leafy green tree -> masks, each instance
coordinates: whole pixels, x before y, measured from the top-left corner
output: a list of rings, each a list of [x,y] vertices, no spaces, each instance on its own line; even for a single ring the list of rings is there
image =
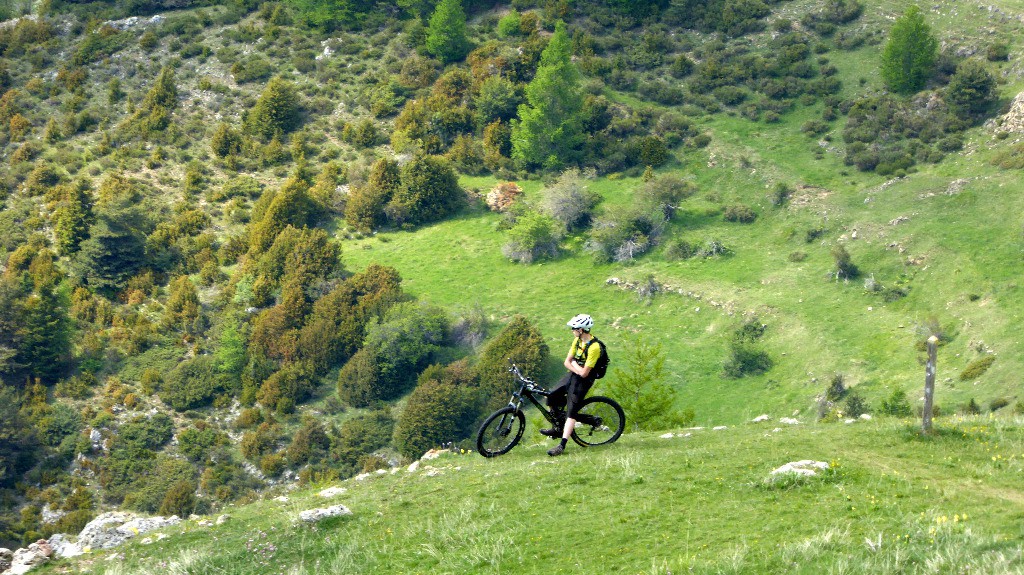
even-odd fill
[[[997,96],[995,79],[982,62],[974,59],[968,59],[959,64],[946,90],[946,100],[960,118],[968,119],[985,112],[995,103]]]
[[[886,85],[895,92],[903,94],[912,93],[922,89],[934,70],[938,52],[938,41],[925,21],[923,13],[917,5],[912,5],[896,21],[891,29],[889,39],[882,52],[881,74]]]
[[[526,89],[526,103],[519,107],[519,120],[513,122],[512,135],[513,159],[522,166],[530,168],[542,166],[548,169],[554,169],[576,161],[580,156],[584,141],[581,110],[583,100],[580,72],[571,60],[571,41],[564,23],[560,21],[556,26],[555,32],[544,50],[535,76]]]
[[[440,0],[431,16],[427,30],[426,48],[429,53],[445,63],[449,63],[462,60],[469,51],[469,42],[467,37],[466,16],[460,0]]]
[[[496,121],[508,122],[516,117],[518,107],[522,102],[522,95],[519,88],[512,82],[504,77],[495,75],[489,77],[481,84],[478,95],[474,99],[476,125],[481,129]]]
[[[301,120],[301,110],[294,85],[281,77],[277,76],[270,80],[264,89],[253,108],[249,110],[244,120],[244,124],[246,132],[267,140],[289,132],[299,127]]]

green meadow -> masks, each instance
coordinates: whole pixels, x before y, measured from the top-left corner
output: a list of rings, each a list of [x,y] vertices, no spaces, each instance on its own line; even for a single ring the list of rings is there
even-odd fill
[[[47,565],[38,573],[146,574],[487,573],[624,573],[633,574],[702,573],[1024,573],[1023,493],[1019,482],[1024,456],[1020,421],[981,417],[947,419],[933,436],[921,437],[913,420],[880,420],[826,424],[747,423],[722,429],[679,429],[666,437],[643,433],[627,434],[614,445],[584,450],[572,445],[565,456],[553,459],[543,454],[547,446],[531,420],[523,444],[505,456],[488,460],[474,453],[442,452],[437,459],[421,461],[414,472],[404,468],[340,482],[345,491],[326,499],[317,494],[328,485],[266,496],[263,501],[226,508],[225,524],[202,526],[214,517],[194,519],[120,548]],[[301,510],[343,504],[353,513],[308,526],[296,520]],[[771,475],[773,469],[801,459],[827,464],[816,476]]]

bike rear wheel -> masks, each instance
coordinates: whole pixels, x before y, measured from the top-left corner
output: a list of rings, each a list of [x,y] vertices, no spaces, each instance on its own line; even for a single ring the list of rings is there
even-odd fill
[[[577,411],[576,424],[571,437],[578,444],[585,447],[608,444],[617,440],[625,429],[625,415],[620,405],[612,399],[601,396],[593,396],[584,400]]]
[[[481,426],[477,435],[477,448],[479,453],[485,457],[494,457],[509,452],[520,440],[525,430],[525,418],[523,412],[511,406],[506,406],[490,415]]]

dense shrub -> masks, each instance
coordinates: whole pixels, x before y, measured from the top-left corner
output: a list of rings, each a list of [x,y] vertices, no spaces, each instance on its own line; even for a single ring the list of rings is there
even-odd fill
[[[581,230],[589,225],[593,211],[600,199],[598,195],[590,190],[586,183],[588,176],[577,169],[571,169],[562,173],[554,183],[541,190],[540,209],[555,219],[569,232]]]
[[[221,391],[221,385],[216,362],[212,356],[203,355],[183,362],[170,372],[161,386],[159,392],[160,398],[178,411],[183,411],[211,404],[215,395]]]
[[[755,221],[757,217],[757,213],[753,211],[753,209],[748,206],[740,204],[734,204],[726,207],[723,214],[723,218],[725,221],[738,223],[751,223]]]
[[[434,366],[426,370],[420,377],[417,386],[410,395],[396,425],[394,438],[395,444],[402,455],[411,459],[417,458],[430,448],[439,446],[447,442],[453,442],[468,436],[476,416],[478,392],[473,375],[464,362],[447,367]]]
[[[558,244],[562,234],[562,226],[552,217],[533,210],[526,210],[525,212],[517,214],[514,222],[507,232],[509,240],[502,248],[503,255],[511,260],[528,264],[540,259],[557,257],[558,251]]]
[[[539,330],[525,317],[517,315],[493,338],[486,344],[478,359],[476,367],[485,404],[484,411],[495,409],[506,403],[515,385],[514,376],[506,370],[509,362],[515,363],[526,377],[540,377],[543,366],[549,355],[549,348]]]
[[[966,368],[959,374],[960,381],[968,381],[977,379],[986,372],[996,359],[996,355],[985,355],[970,362]]]
[[[340,372],[338,382],[338,394],[342,400],[356,407],[365,407],[377,401],[391,400],[412,387],[419,372],[429,364],[434,354],[441,350],[447,341],[449,324],[447,316],[442,310],[410,302],[406,302],[390,307],[380,322],[368,324],[364,346],[345,365]]]

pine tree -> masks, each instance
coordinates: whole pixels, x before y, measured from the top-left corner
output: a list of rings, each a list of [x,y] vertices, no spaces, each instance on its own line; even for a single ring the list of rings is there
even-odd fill
[[[467,38],[466,17],[461,4],[461,0],[441,0],[438,4],[430,19],[427,31],[426,46],[428,52],[445,63],[449,63],[462,60],[469,51],[469,42]]]
[[[965,119],[984,112],[996,102],[996,80],[981,61],[970,59],[959,64],[946,90],[946,99],[949,104],[959,116]]]
[[[54,224],[55,242],[58,253],[65,256],[74,254],[78,249],[81,242],[88,237],[88,230],[93,220],[92,207],[92,200],[88,190],[78,186],[69,186],[64,197],[54,213]]]
[[[90,229],[90,237],[81,243],[76,259],[76,274],[82,279],[95,291],[111,295],[123,288],[130,277],[134,276],[144,263],[145,251],[145,242],[141,234],[127,225],[121,218],[103,215]]]
[[[923,88],[934,69],[937,57],[938,43],[918,6],[912,5],[894,24],[890,32],[889,40],[883,50],[881,73],[886,85],[894,92],[905,94],[913,93]]]
[[[518,164],[528,168],[543,166],[548,169],[554,169],[576,161],[580,156],[583,143],[581,74],[571,59],[571,42],[564,23],[560,21],[556,26],[556,30],[542,54],[540,63],[535,76],[526,89],[527,103],[519,106],[519,120],[513,122],[512,138],[513,158]]]
[[[71,326],[66,303],[59,293],[47,287],[30,296],[25,300],[21,326],[19,330],[21,343],[17,361],[28,369],[31,376],[40,378],[47,383],[54,383],[62,375],[71,352]]]

